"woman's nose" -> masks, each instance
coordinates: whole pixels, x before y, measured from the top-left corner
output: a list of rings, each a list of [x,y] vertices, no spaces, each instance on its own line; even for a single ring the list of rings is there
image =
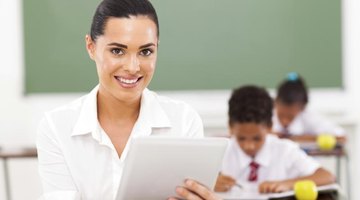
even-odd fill
[[[130,55],[126,62],[124,66],[124,70],[131,74],[134,74],[140,70],[139,60],[138,59],[136,55]]]

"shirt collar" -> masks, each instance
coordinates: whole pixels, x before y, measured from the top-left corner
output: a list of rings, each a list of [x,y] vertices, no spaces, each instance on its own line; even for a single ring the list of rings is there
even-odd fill
[[[265,138],[265,141],[262,148],[260,149],[255,157],[254,161],[260,164],[260,166],[268,166],[270,162],[271,156],[271,147],[270,143],[274,136],[267,134]]]
[[[170,121],[166,113],[160,104],[158,100],[158,96],[153,92],[145,89],[142,94],[140,111],[138,119],[136,123],[141,125],[140,128],[162,128],[171,127]],[[76,123],[72,132],[72,136],[89,134],[90,133],[95,137],[99,139],[100,135],[94,135],[95,133],[99,132],[99,124],[97,116],[97,95],[99,87],[100,86],[96,86],[89,94],[85,96],[83,102],[78,119]]]
[[[97,110],[97,95],[99,87],[99,85],[97,85],[89,94],[84,97],[81,108],[80,109],[80,113],[77,121],[72,132],[72,136],[89,134],[90,133],[94,133],[98,131],[98,127]]]
[[[231,145],[235,147],[236,154],[238,158],[239,164],[240,169],[244,169],[249,166],[249,165],[252,160],[252,158],[251,158],[242,150],[235,137],[232,137],[231,140]]]
[[[301,134],[303,131],[304,133],[304,126],[302,123],[302,119],[306,110],[304,110],[296,116],[290,124],[287,129],[290,134]],[[273,110],[274,114],[272,119],[273,121],[273,130],[278,131],[280,132],[284,130],[284,128],[281,124],[279,119],[275,110]]]
[[[142,94],[140,111],[138,121],[137,123],[144,123],[151,127],[152,128],[162,128],[171,127],[171,124],[169,119],[166,113],[160,103],[158,99],[159,97],[153,92],[147,89],[145,89]]]

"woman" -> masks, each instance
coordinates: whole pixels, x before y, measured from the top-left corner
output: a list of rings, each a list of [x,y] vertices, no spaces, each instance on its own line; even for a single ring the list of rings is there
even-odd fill
[[[86,35],[86,46],[89,56],[95,62],[100,83],[87,95],[69,104],[47,113],[41,122],[39,127],[37,143],[39,160],[39,171],[43,183],[45,199],[114,199],[120,180],[129,142],[133,137],[159,134],[190,137],[203,137],[203,129],[201,120],[197,113],[186,104],[163,97],[157,95],[146,88],[149,84],[153,76],[156,64],[159,36],[159,27],[156,13],[149,0],[104,0],[99,5],[93,18],[90,35]],[[182,197],[188,199],[218,199],[207,188],[192,180],[187,180],[184,185],[176,188],[176,192]]]

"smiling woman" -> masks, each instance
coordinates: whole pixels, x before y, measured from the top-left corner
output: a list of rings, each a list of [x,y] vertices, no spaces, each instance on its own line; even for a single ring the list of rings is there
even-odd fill
[[[158,22],[156,12],[148,0],[104,0],[99,5],[94,16],[90,34],[85,36],[87,52],[96,65],[99,83],[90,93],[75,101],[47,113],[41,122],[39,128],[37,142],[39,161],[39,169],[43,184],[45,199],[114,199],[122,174],[123,167],[131,139],[138,136],[148,136],[161,134],[169,136],[196,137],[203,137],[203,128],[201,120],[197,113],[185,103],[162,97],[147,89],[155,70],[159,37]],[[195,181],[187,181],[185,185],[173,189],[181,196],[187,199],[197,199],[201,198],[212,200],[217,199],[211,191]]]
[[[106,24],[103,35],[99,36],[86,36],[86,44],[89,55],[96,63],[100,85],[99,90],[99,95],[108,98],[127,99],[138,100],[141,95],[143,90],[148,86],[153,76],[156,64],[158,39],[157,34],[157,28],[154,22],[145,16],[131,16],[128,18],[109,18]]]

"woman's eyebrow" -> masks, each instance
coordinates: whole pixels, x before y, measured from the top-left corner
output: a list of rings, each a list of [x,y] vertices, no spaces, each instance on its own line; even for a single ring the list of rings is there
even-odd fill
[[[120,47],[126,49],[128,48],[128,46],[120,43],[112,42],[114,43],[109,43],[108,46],[115,46]],[[138,48],[141,49],[146,48],[152,46],[157,46],[153,43],[146,43],[148,44],[142,45]]]
[[[112,42],[114,43],[109,43],[108,46],[115,46],[120,47],[126,49],[128,48],[128,46],[123,44],[117,43]]]
[[[139,49],[146,48],[151,46],[155,46],[155,44],[153,43],[149,43],[144,45],[143,45],[139,47]]]

